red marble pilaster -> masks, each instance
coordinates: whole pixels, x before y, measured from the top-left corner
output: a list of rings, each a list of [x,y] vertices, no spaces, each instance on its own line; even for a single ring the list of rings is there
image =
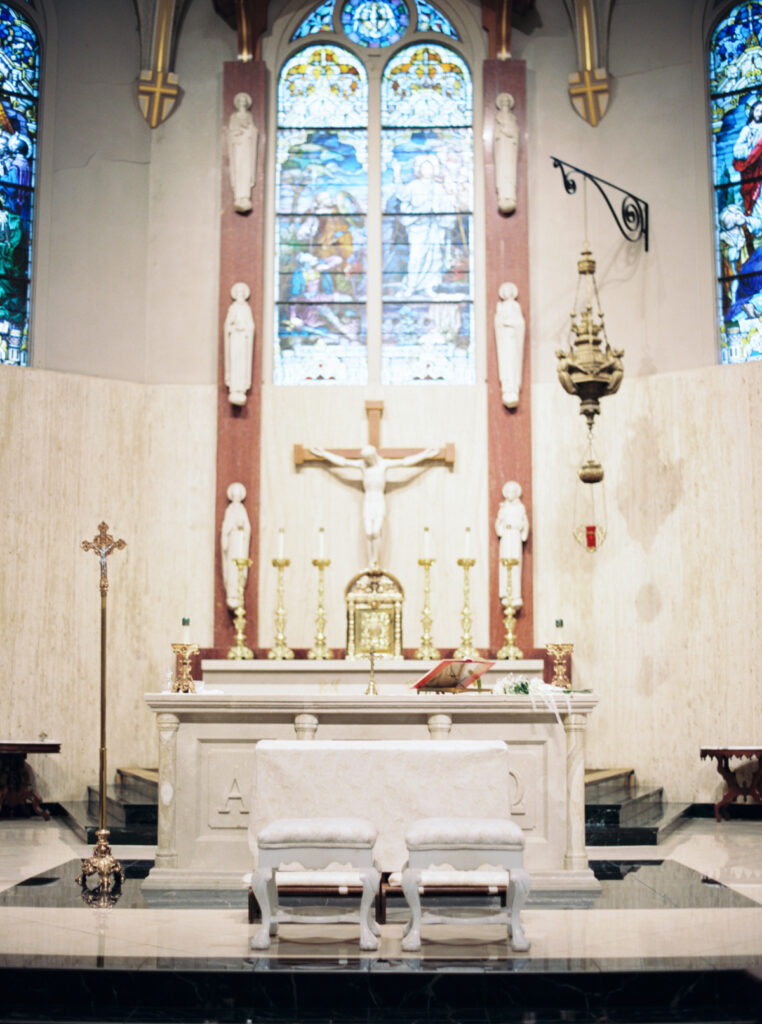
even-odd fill
[[[507,480],[519,481],[530,524],[530,536],[524,548],[522,580],[523,607],[517,621],[517,642],[526,657],[534,654],[533,603],[533,561],[531,446],[531,326],[530,322],[526,108],[526,67],[522,60],[486,60],[483,66],[484,102],[485,232],[486,264],[485,298],[487,345],[487,375],[490,539],[489,552],[490,647],[493,652],[502,646],[504,635],[502,612],[498,591],[499,541],[493,525],[502,499],[502,487]],[[522,384],[518,409],[508,411],[502,403],[493,320],[500,285],[508,280],[518,287],[518,297],[526,322]],[[492,146],[497,94],[508,92],[515,98],[514,112],[520,126],[517,184],[517,210],[507,217],[498,211]]]
[[[252,98],[251,112],[259,133],[257,180],[252,195],[252,209],[246,216],[235,212],[229,180],[227,145],[223,138],[222,157],[218,347],[217,477],[216,483],[214,652],[222,657],[235,640],[232,616],[227,607],[222,577],[219,542],[220,528],[227,504],[226,490],[231,482],[240,481],[248,491],[245,504],[252,527],[250,556],[252,560],[246,591],[247,633],[250,647],[257,634],[257,581],[259,569],[258,527],[260,499],[259,452],[261,433],[262,346],[263,267],[265,195],[264,190],[267,69],[262,61],[224,63],[222,125],[226,129],[236,92],[247,92]],[[251,289],[250,301],[255,327],[252,385],[245,406],[239,407],[229,404],[224,381],[224,351],[223,326],[230,300],[230,288],[238,281],[244,281]]]

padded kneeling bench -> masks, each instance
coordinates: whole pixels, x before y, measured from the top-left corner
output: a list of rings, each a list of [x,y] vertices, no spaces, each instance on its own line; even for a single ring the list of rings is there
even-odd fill
[[[261,926],[251,940],[251,949],[267,949],[271,938],[278,933],[279,899],[275,876],[277,870],[280,879],[284,879],[290,866],[296,864],[299,870],[328,869],[334,864],[349,865],[348,871],[356,876],[362,888],[360,907],[360,949],[377,950],[380,931],[372,917],[372,909],[381,876],[373,864],[373,849],[378,834],[372,822],[361,818],[302,818],[298,819],[278,819],[267,824],[257,835],[259,862],[252,875],[252,888],[261,911]],[[344,918],[312,916],[302,919],[310,923],[334,922]],[[288,915],[290,921],[301,920],[296,915]]]
[[[486,867],[500,868],[508,873],[507,910],[471,918],[449,919],[441,915],[426,915],[425,923],[441,923],[447,920],[456,920],[460,924],[506,923],[512,947],[517,952],[529,951],[530,945],[520,923],[520,912],[530,889],[529,877],[523,866],[524,837],[520,827],[508,819],[496,818],[429,818],[415,821],[406,832],[408,862],[402,873],[402,891],[411,910],[411,919],[406,928],[402,943],[404,951],[419,951],[421,944],[421,890],[450,885],[461,890],[471,879],[476,887],[484,884]]]

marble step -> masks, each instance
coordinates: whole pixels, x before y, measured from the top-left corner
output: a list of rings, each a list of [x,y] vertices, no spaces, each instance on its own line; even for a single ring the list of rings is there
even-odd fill
[[[647,821],[660,809],[663,802],[663,787],[624,787],[596,797],[588,794],[586,789],[586,823],[595,825],[622,826],[632,825]]]
[[[147,797],[143,793],[125,785],[107,786],[106,795],[106,812],[109,820],[119,824],[148,824],[157,825],[157,810],[158,802],[156,797]],[[98,787],[88,786],[88,807],[91,814],[96,818],[99,813],[100,791]]]
[[[586,802],[598,799],[606,795],[617,794],[632,791],[635,787],[635,774],[634,769],[585,769],[585,794]]]
[[[599,846],[657,846],[686,819],[686,813],[691,805],[686,803],[661,803],[651,805],[650,810],[642,809],[636,821],[625,825],[617,822],[613,824],[586,822],[586,843],[588,847]]]
[[[97,806],[94,814],[90,808],[87,800],[73,801],[61,803],[64,821],[82,841],[93,845],[96,841],[96,832],[99,826],[99,820]],[[154,846],[157,841],[157,825],[153,823],[126,823],[115,820],[107,812],[106,825],[109,831],[109,841],[111,845],[122,844]]]
[[[154,802],[158,803],[158,769],[152,768],[129,767],[116,769],[116,786],[128,786],[133,792],[138,793]]]

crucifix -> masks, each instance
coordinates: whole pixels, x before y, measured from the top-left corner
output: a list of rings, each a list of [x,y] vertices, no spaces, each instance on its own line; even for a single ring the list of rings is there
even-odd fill
[[[382,448],[380,442],[380,423],[383,410],[383,400],[368,400],[365,404],[368,421],[368,443],[361,449],[326,449],[315,447],[306,448],[298,444],[294,445],[294,463],[297,468],[306,463],[326,463],[343,468],[358,469],[361,473],[364,494],[363,507],[363,519],[370,565],[377,567],[386,508],[384,494],[387,470],[401,467],[411,467],[425,462],[442,464],[450,466],[454,465],[455,451],[454,444],[447,444],[440,448]]]

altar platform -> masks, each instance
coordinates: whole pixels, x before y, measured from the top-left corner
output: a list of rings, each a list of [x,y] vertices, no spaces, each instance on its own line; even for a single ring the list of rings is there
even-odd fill
[[[243,884],[240,905],[155,907],[140,887],[153,861],[150,847],[114,847],[128,874],[120,902],[105,911],[83,905],[75,878],[91,847],[81,843],[59,819],[38,819],[0,821],[0,1022],[79,1021],[256,1024],[416,1024],[585,1024],[606,1020],[632,1024],[758,1022],[762,996],[762,833],[757,822],[694,819],[659,847],[590,848],[591,865],[600,877],[600,889],[583,908],[546,907],[530,898],[522,916],[533,945],[529,953],[513,953],[500,926],[424,928],[422,951],[414,955],[402,952],[403,907],[393,905],[377,952],[359,952],[356,925],[285,925],[267,953],[253,955],[248,941],[256,926],[248,924]]]

